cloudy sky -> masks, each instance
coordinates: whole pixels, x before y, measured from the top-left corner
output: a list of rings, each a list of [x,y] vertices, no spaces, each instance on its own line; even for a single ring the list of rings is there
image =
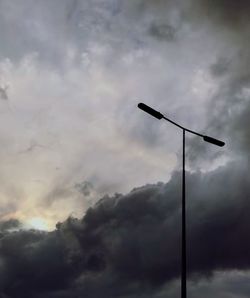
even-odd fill
[[[35,297],[69,297],[174,298],[180,296],[180,200],[181,132],[173,126],[148,116],[136,107],[142,101],[183,125],[226,142],[226,147],[220,148],[204,142],[201,138],[187,136],[187,188],[189,297],[249,298],[250,266],[249,173],[250,57],[249,53],[250,39],[249,2],[245,0],[184,0],[10,0],[0,0],[0,161],[0,297]]]

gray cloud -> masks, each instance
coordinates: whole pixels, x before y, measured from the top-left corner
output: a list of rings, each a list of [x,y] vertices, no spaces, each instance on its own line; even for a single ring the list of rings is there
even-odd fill
[[[247,23],[249,23],[248,12],[250,8],[249,1],[245,0],[240,0],[236,2],[232,0],[226,1],[228,0],[211,1],[207,0],[199,1],[194,0],[193,2],[196,6],[193,7],[193,9],[198,8],[198,13],[205,16],[209,19],[216,21],[217,24],[225,26],[230,29],[238,29],[243,27]]]
[[[153,36],[161,40],[169,41],[173,41],[175,38],[175,29],[171,26],[167,24],[152,24],[149,29],[149,33]]]
[[[167,184],[148,185],[132,190],[129,194],[102,198],[94,207],[90,208],[81,220],[70,218],[62,223],[58,223],[55,231],[49,233],[34,231],[2,232],[0,249],[2,262],[1,273],[5,277],[1,282],[1,293],[11,297],[20,297],[20,290],[24,297],[44,297],[48,295],[55,297],[62,295],[73,297],[80,295],[88,295],[88,297],[110,296],[123,297],[132,297],[137,293],[156,298],[164,285],[169,285],[179,276],[180,270],[180,174],[176,173]],[[249,211],[250,207],[248,198],[249,188],[248,182],[249,176],[246,166],[234,163],[207,174],[187,174],[188,224],[188,259],[189,277],[198,280],[202,277],[209,276],[216,270],[246,270],[250,268],[249,258],[250,244],[247,240],[249,232]]]
[[[4,164],[1,168],[1,215],[40,208],[36,214],[55,219],[56,215],[87,209],[82,197],[93,193],[90,184],[76,182],[90,180],[101,193],[119,191],[160,178],[167,180],[172,169],[170,152],[177,152],[180,141],[175,130],[136,112],[137,99],[148,103],[185,125],[226,141],[226,149],[218,150],[196,139],[189,141],[188,161],[195,161],[206,169],[214,158],[219,160],[225,157],[236,161],[205,175],[200,173],[188,174],[189,270],[195,280],[192,290],[193,297],[202,297],[201,292],[206,290],[210,296],[245,295],[249,292],[244,277],[231,279],[244,284],[245,293],[236,283],[231,288],[224,279],[213,275],[214,271],[249,270],[249,246],[248,239],[249,231],[248,174],[249,142],[249,89],[248,18],[249,4],[245,1],[169,1],[138,1],[129,1],[39,1],[34,5],[30,2],[0,1],[1,73],[4,81],[10,81],[12,88],[7,95],[0,90],[2,97],[8,95],[15,111],[11,116],[1,105],[1,158]],[[81,220],[71,218],[57,226],[55,231],[49,233],[34,231],[8,232],[19,227],[18,223],[12,220],[0,223],[0,284],[1,294],[11,297],[106,297],[177,297],[180,262],[180,204],[179,196],[180,176],[176,173],[167,184],[148,185],[134,190],[129,194],[103,198],[95,207],[89,209]],[[44,182],[34,186],[30,178]],[[49,154],[40,144],[53,148]],[[201,282],[203,276],[211,278],[212,288],[208,280]],[[15,155],[26,147],[26,154]],[[32,214],[25,215],[25,219],[37,216]],[[60,169],[55,175],[52,169]]]
[[[9,219],[11,220],[1,221],[0,222],[0,232],[5,232],[9,230],[18,229],[22,226],[19,220],[15,219]]]
[[[2,87],[1,85],[0,90],[0,98],[3,100],[8,100],[8,93],[7,92],[8,86],[4,86]]]
[[[92,183],[88,181],[84,181],[81,183],[77,183],[75,186],[76,189],[85,196],[89,196],[93,190],[93,188],[94,188]]]
[[[215,93],[210,95],[206,105],[206,124],[204,127],[204,132],[220,139],[225,139],[227,147],[226,150],[215,151],[205,143],[199,142],[195,139],[189,143],[188,153],[191,166],[203,167],[207,164],[207,160],[216,160],[218,164],[223,158],[230,159],[249,159],[249,108],[250,104],[249,83],[249,70],[250,62],[248,50],[249,46],[249,18],[247,17],[249,9],[249,1],[205,1],[190,1],[189,5],[188,16],[189,22],[195,26],[199,25],[215,36],[218,44],[222,46],[220,51],[214,54],[214,61],[210,62],[207,68],[212,78],[216,81],[217,87]]]

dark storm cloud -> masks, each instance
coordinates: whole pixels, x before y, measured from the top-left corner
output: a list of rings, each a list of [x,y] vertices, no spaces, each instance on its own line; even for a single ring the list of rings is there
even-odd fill
[[[17,229],[21,227],[21,223],[16,219],[9,219],[11,220],[4,221],[0,221],[0,232],[3,232],[14,229]]]
[[[1,278],[0,285],[1,293],[5,294],[9,297],[33,297],[32,293],[37,294],[46,290],[60,289],[67,286],[67,284],[73,272],[67,268],[67,261],[63,261],[64,248],[60,239],[50,234],[30,230],[32,231],[22,231],[10,233],[5,233],[1,235]]]
[[[144,293],[145,297],[154,297],[163,285],[172,281],[179,277],[180,269],[180,174],[176,173],[167,184],[148,185],[135,189],[126,195],[105,196],[94,207],[89,209],[82,220],[70,218],[62,223],[58,223],[55,231],[48,233],[35,231],[1,232],[0,251],[1,258],[0,275],[5,277],[0,282],[1,293],[11,297],[65,297],[78,297],[82,295],[89,297],[132,297],[137,293]],[[246,165],[232,164],[207,174],[192,174],[187,175],[188,223],[188,265],[190,276],[200,277],[212,274],[214,270],[250,269],[250,244],[248,237],[250,230],[249,214],[250,210],[249,197],[249,175]]]
[[[208,18],[210,18],[215,21],[219,24],[222,24],[230,28],[238,28],[246,23],[249,23],[249,13],[250,5],[249,1],[245,0],[234,1],[232,0],[220,0],[216,1],[204,0],[201,1],[195,0],[190,2],[194,3],[193,9],[195,10],[197,9],[200,16],[204,15]]]
[[[191,164],[195,160],[197,164],[206,159],[218,159],[226,153],[230,158],[244,158],[249,159],[249,153],[250,145],[249,141],[250,131],[249,112],[250,114],[250,66],[249,43],[250,24],[249,15],[250,5],[249,1],[212,1],[205,0],[201,1],[190,1],[190,9],[188,12],[190,22],[196,21],[204,28],[209,28],[212,34],[218,37],[218,43],[223,44],[222,50],[214,56],[214,62],[210,64],[208,70],[211,76],[217,84],[217,92],[211,96],[207,105],[207,121],[205,131],[215,137],[221,138],[226,141],[227,151],[212,151],[207,144],[200,143],[195,140],[190,143],[189,154]]]

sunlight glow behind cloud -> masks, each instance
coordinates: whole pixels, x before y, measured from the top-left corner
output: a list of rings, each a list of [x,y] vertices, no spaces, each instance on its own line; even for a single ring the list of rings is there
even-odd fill
[[[49,229],[48,225],[44,219],[38,217],[36,218],[32,218],[26,222],[28,223],[26,224],[30,225],[31,228],[39,230],[47,230]]]

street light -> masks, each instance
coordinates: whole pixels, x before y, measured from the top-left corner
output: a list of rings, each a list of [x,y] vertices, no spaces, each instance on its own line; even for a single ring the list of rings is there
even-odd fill
[[[184,127],[169,119],[159,112],[155,110],[143,103],[139,103],[137,107],[146,112],[159,120],[163,119],[168,121],[181,129],[182,129],[183,135],[183,156],[182,179],[182,248],[181,253],[182,257],[181,276],[181,296],[182,298],[186,298],[187,296],[186,280],[187,272],[186,263],[187,265],[186,258],[186,213],[185,190],[185,133],[186,131],[190,133],[194,134],[203,138],[203,140],[210,143],[218,146],[221,147],[225,145],[225,143],[221,141],[211,137],[198,133]]]

